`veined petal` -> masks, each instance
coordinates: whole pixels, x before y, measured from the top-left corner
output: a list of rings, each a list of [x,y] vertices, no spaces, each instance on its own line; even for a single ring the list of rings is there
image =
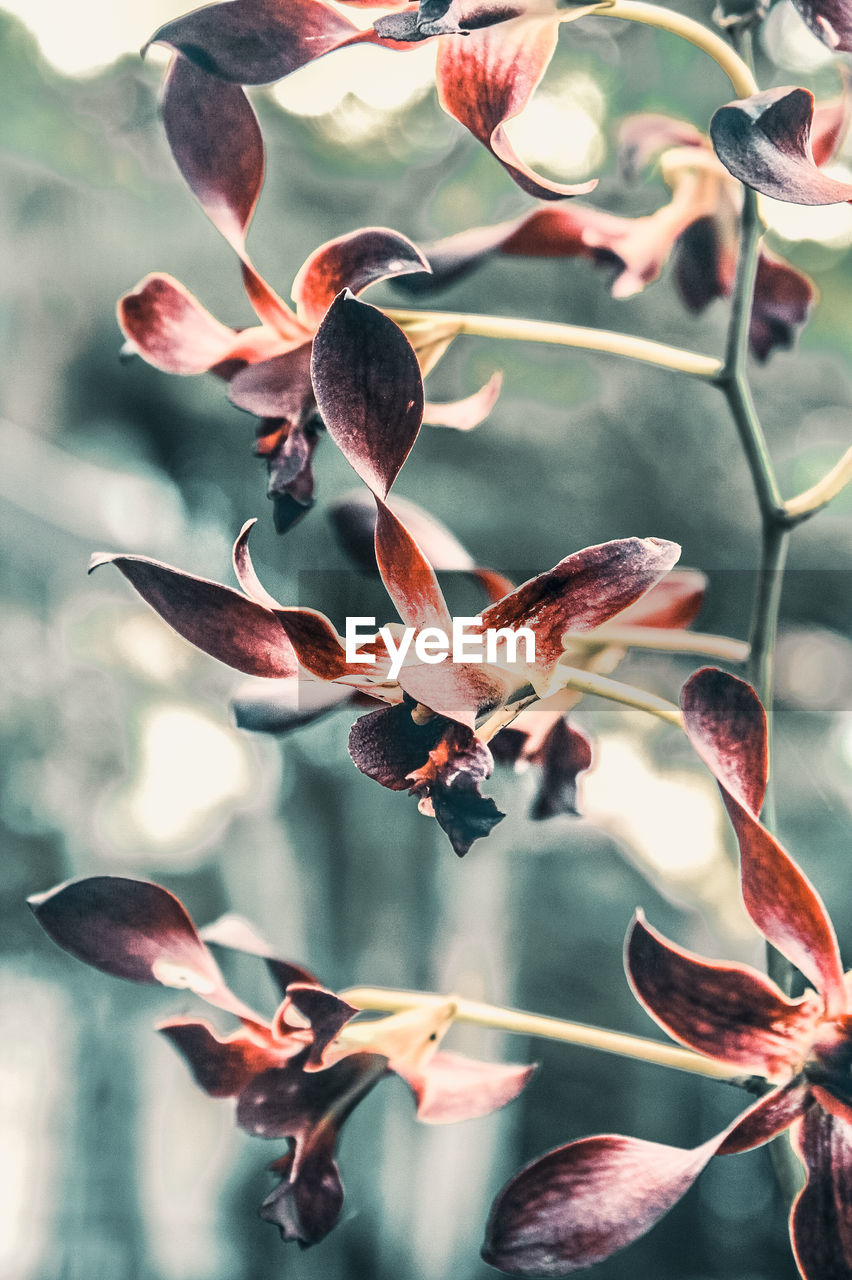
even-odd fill
[[[423,413],[423,386],[416,355],[402,331],[377,309],[356,299],[346,290],[334,300],[314,339],[311,371],[316,399],[327,430],[361,479],[381,498],[386,497],[416,439]]]
[[[846,1012],[846,995],[836,934],[819,895],[792,858],[761,824],[757,816],[763,798],[767,769],[765,715],[756,694],[746,683],[720,670],[704,667],[685,684],[681,699],[686,735],[718,781],[738,840],[741,860],[741,881],[745,906],[760,932],[816,985],[825,1001],[827,1016],[838,1016]]]
[[[672,1037],[700,1053],[731,1064],[733,1068],[777,1080],[788,1079],[802,1063],[823,1010],[822,1000],[812,992],[795,1001],[787,999],[771,981],[745,965],[708,961],[668,941],[646,924],[639,912],[625,943],[625,967],[635,995],[658,1024]]]
[[[132,349],[149,363],[166,372],[183,375],[204,373],[229,360],[263,360],[281,344],[280,334],[264,326],[240,332],[220,324],[177,279],[165,274],[150,274],[118,301],[117,312],[118,322]]]
[[[791,1218],[791,1233],[796,1260],[805,1280],[849,1280],[852,1275],[852,1126],[818,1106],[812,1106],[792,1131],[794,1144],[807,1170],[807,1182],[794,1206]]]
[[[541,79],[555,51],[559,25],[556,16],[525,16],[474,31],[466,37],[452,37],[440,41],[437,63],[437,84],[441,105],[487,147],[520,187],[534,196],[551,199],[587,193],[597,185],[597,180],[578,184],[551,183],[535,174],[516,154],[506,134],[505,124],[524,109]]]
[[[844,141],[849,127],[852,110],[852,97],[849,92],[849,79],[840,68],[843,79],[843,90],[836,97],[815,103],[811,134],[811,145],[815,163],[821,167],[832,159]]]
[[[412,1086],[417,1102],[417,1118],[426,1123],[441,1124],[485,1116],[513,1101],[524,1088],[535,1070],[535,1066],[484,1062],[446,1051],[435,1053],[424,1069],[418,1081]]]
[[[161,108],[166,135],[179,170],[213,224],[242,259],[245,285],[252,303],[261,320],[278,331],[286,339],[304,338],[308,333],[270,286],[256,273],[245,252],[245,237],[262,186],[265,162],[263,142],[257,118],[241,86],[210,75],[183,56],[173,58],[164,86]],[[217,9],[240,8],[247,0],[233,0],[231,5],[211,6]]]
[[[658,628],[685,629],[692,623],[702,607],[707,585],[706,576],[699,571],[690,569],[673,569],[643,596],[620,613],[617,625]]]
[[[154,33],[148,44],[165,44],[210,75],[238,85],[271,83],[343,44],[359,31],[357,27],[321,0],[289,0],[285,6],[277,0],[229,0],[228,3],[210,4],[164,24]]]
[[[286,1058],[304,1049],[303,1043],[275,1047],[240,1030],[227,1038],[220,1038],[205,1021],[178,1018],[161,1023],[157,1029],[170,1041],[186,1062],[196,1083],[210,1096],[222,1098],[238,1096],[254,1076],[284,1062]]]
[[[245,674],[282,678],[295,675],[298,669],[295,652],[275,614],[269,609],[222,585],[190,575],[161,562],[141,556],[99,553],[92,557],[90,570],[107,563],[113,563],[149,605],[181,636],[205,652]]]
[[[322,680],[331,680],[359,676],[373,676],[380,680],[382,673],[381,657],[373,665],[365,662],[347,663],[343,641],[330,621],[324,614],[312,609],[291,607],[277,609],[275,615],[289,638],[299,663],[305,670]],[[359,646],[362,652],[368,648],[366,643]]]
[[[447,727],[447,721],[436,716],[424,724],[414,722],[411,702],[370,712],[359,717],[351,727],[348,745],[350,755],[359,770],[386,788],[397,791],[410,789],[409,775],[424,763],[430,750],[434,747]]]
[[[400,617],[405,624],[417,628],[432,626],[440,628],[448,635],[452,633],[452,619],[433,569],[415,540],[402,522],[380,498],[376,497],[375,555],[380,574]]]
[[[537,5],[524,0],[432,0],[421,0],[420,4],[403,13],[380,18],[373,26],[380,35],[400,41],[419,41],[441,35],[465,33],[535,12],[552,17],[555,6],[547,0]]]
[[[530,580],[483,612],[483,629],[530,627],[536,636],[536,669],[545,671],[562,656],[562,637],[567,631],[588,632],[618,614],[641,597],[676,563],[680,550],[677,544],[655,538],[641,539],[633,538],[615,541],[587,548],[567,557],[552,569]]]
[[[313,408],[314,400],[310,376],[311,341],[302,342],[291,350],[252,362],[235,374],[229,381],[229,398],[238,407],[261,417],[297,422],[303,421]]]
[[[64,883],[45,893],[31,896],[28,902],[40,925],[57,944],[80,960],[111,975],[142,983],[189,989],[212,1004],[257,1022],[257,1015],[229,991],[212,956],[181,903],[174,895],[156,884],[119,877],[97,876]]]
[[[291,295],[301,322],[313,329],[318,326],[339,292],[348,287],[356,296],[370,285],[385,279],[429,271],[429,264],[417,246],[405,236],[383,227],[368,227],[329,241],[314,251],[302,266],[295,279]]]
[[[814,95],[803,88],[779,87],[730,104],[719,109],[712,119],[710,129],[715,150],[721,161],[736,178],[760,192],[775,199],[802,205],[822,205],[849,201],[852,197],[852,185],[830,177],[816,166],[812,150],[811,133],[814,110]]]
[[[487,418],[496,403],[500,393],[503,377],[498,370],[480,389],[469,396],[457,401],[439,404],[427,402],[424,406],[423,420],[426,424],[449,427],[456,430],[467,431],[477,426]]]
[[[852,16],[843,0],[793,0],[794,6],[815,36],[831,49],[838,52],[852,52]]]

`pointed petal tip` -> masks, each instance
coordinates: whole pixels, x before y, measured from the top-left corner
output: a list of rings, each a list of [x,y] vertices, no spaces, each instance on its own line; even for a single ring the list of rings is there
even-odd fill
[[[96,552],[91,555],[86,573],[90,574],[96,569],[106,564],[112,563],[116,557],[118,553]]]

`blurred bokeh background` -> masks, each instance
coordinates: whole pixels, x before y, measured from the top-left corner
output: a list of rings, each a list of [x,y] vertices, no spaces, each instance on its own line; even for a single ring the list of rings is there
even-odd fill
[[[304,570],[348,570],[324,510],[354,479],[328,440],[317,449],[318,507],[282,540],[272,530],[262,464],[252,457],[253,421],[230,406],[215,379],[167,377],[137,360],[120,364],[114,300],[151,269],[173,273],[226,323],[250,323],[236,262],[180,181],[157,120],[161,60],[133,52],[181,3],[22,0],[0,18],[3,401],[0,427],[2,780],[0,786],[2,996],[0,1274],[5,1280],[483,1280],[478,1247],[491,1196],[521,1162],[569,1138],[609,1129],[688,1146],[717,1131],[744,1103],[732,1088],[577,1050],[458,1030],[453,1047],[542,1065],[524,1098],[501,1115],[441,1130],[418,1126],[401,1082],[373,1093],[346,1126],[340,1156],[348,1197],[341,1224],[319,1248],[301,1254],[255,1216],[280,1147],[236,1133],[230,1105],[203,1097],[152,1023],[194,1006],[183,994],[131,987],[86,969],[50,945],[25,910],[24,897],[71,876],[105,872],[157,879],[179,894],[200,923],[230,909],[251,917],[280,948],[335,987],[365,983],[447,990],[649,1035],[657,1034],[631,998],[621,969],[621,939],[637,904],[669,935],[705,953],[760,962],[760,944],[738,907],[731,844],[712,785],[673,730],[585,700],[576,719],[596,740],[596,763],[580,792],[584,818],[528,821],[533,779],[498,771],[488,788],[509,816],[460,863],[434,823],[356,772],[346,754],[346,712],[277,742],[235,730],[227,706],[238,678],[180,641],[110,571],[85,579],[92,549],[137,551],[228,582],[230,543],[246,517],[261,516],[253,541],[261,577],[282,600],[294,599]],[[397,487],[447,522],[481,562],[524,577],[589,543],[635,534],[675,538],[711,582],[701,629],[746,635],[759,532],[749,482],[723,402],[714,389],[601,356],[463,338],[429,378],[434,399],[465,395],[502,367],[505,391],[489,421],[471,434],[425,428]],[[435,102],[429,47],[404,57],[367,48],[336,54],[269,90],[253,91],[268,149],[268,178],[250,239],[257,266],[284,295],[304,257],[324,239],[376,222],[425,240],[524,211],[530,202]],[[846,497],[795,534],[779,651],[778,776],[781,832],[823,892],[852,955],[852,898],[847,835],[852,797],[851,503]],[[563,28],[558,55],[515,138],[527,157],[566,179],[603,174],[595,202],[630,216],[654,210],[666,194],[657,178],[626,190],[613,172],[612,129],[622,114],[642,109],[682,115],[703,127],[730,90],[716,68],[673,38],[596,19]],[[849,444],[852,208],[771,210],[774,246],[817,280],[822,300],[798,347],[755,372],[754,389],[786,494],[805,488]],[[795,1274],[767,1155],[716,1161],[670,1218],[644,1242],[596,1270],[601,1280],[782,1280]],[[588,262],[495,261],[443,295],[436,306],[604,325],[717,354],[723,345],[726,305],[687,316],[668,277],[622,303]],[[786,3],[772,8],[759,51],[762,84],[805,83],[826,96],[838,91],[838,70]],[[645,656],[622,667],[623,677],[674,698],[690,662]],[[245,995],[272,1010],[273,992],[249,966],[237,975]],[[689,10],[709,22],[710,0]],[[371,300],[401,301],[383,286]]]

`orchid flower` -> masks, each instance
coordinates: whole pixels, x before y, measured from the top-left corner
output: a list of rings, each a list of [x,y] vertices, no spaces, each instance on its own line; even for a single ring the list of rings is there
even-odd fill
[[[560,7],[555,0],[508,0],[424,0],[418,8],[401,0],[376,6],[390,11],[376,21],[372,30],[363,31],[322,0],[299,0],[283,5],[272,0],[229,0],[191,12],[161,26],[148,42],[162,44],[220,84],[223,97],[235,86],[270,83],[336,49],[367,41],[398,52],[416,47],[418,41],[437,39],[437,90],[442,107],[485,145],[517,184],[529,193],[550,200],[589,192],[597,180],[576,184],[553,184],[531,170],[514,151],[505,126],[525,108],[555,53],[560,24],[598,8],[598,0]],[[359,8],[364,0],[344,0]]]
[[[684,724],[693,746],[717,779],[739,843],[743,895],[748,912],[761,934],[814,984],[798,1000],[787,997],[769,978],[745,965],[703,959],[666,940],[638,915],[626,939],[625,964],[635,995],[663,1029],[681,1044],[731,1067],[732,1076],[744,1073],[764,1079],[767,1094],[722,1132],[691,1151],[615,1135],[588,1138],[554,1150],[520,1172],[497,1197],[488,1227],[484,1257],[506,1273],[558,1277],[610,1256],[646,1232],[683,1195],[713,1155],[749,1150],[788,1129],[808,1178],[793,1207],[790,1228],[796,1260],[804,1280],[848,1280],[852,1275],[852,1219],[848,1194],[852,1170],[852,1037],[852,975],[843,973],[834,930],[816,890],[759,819],[767,778],[766,717],[749,685],[724,672],[706,667],[687,681],[682,697]]]
[[[520,700],[541,695],[565,651],[564,634],[591,632],[641,598],[676,562],[680,548],[665,540],[626,538],[577,552],[489,605],[470,634],[529,628],[535,639],[535,659],[520,660],[502,636],[495,661],[432,664],[404,652],[401,666],[391,675],[394,656],[386,631],[367,643],[356,661],[348,660],[344,642],[327,616],[307,608],[280,606],[259,583],[248,550],[249,522],[234,545],[234,564],[242,594],[141,556],[97,555],[92,566],[112,561],[170,626],[197,646],[244,673],[283,679],[306,673],[308,680],[347,686],[391,704],[356,721],[350,736],[350,753],[358,768],[391,790],[412,790],[425,812],[435,815],[460,856],[502,817],[492,800],[481,797],[478,785],[492,773],[493,758],[478,729],[493,713],[507,711],[507,721],[521,708]],[[386,500],[418,433],[424,400],[417,358],[401,331],[381,312],[344,292],[333,302],[314,339],[312,361],[314,393],[329,434],[372,493],[377,512],[374,539],[377,567],[404,627],[418,633],[433,627],[450,636],[454,624],[433,568],[420,546]]]
[[[235,1098],[237,1124],[252,1135],[288,1140],[289,1152],[270,1166],[281,1182],[262,1204],[261,1216],[279,1227],[283,1239],[310,1246],[323,1238],[337,1222],[343,1202],[343,1188],[335,1158],[341,1126],[350,1113],[380,1080],[394,1073],[406,1081],[416,1099],[418,1119],[427,1123],[447,1123],[487,1115],[513,1100],[527,1083],[534,1067],[482,1062],[441,1050],[438,1045],[454,1022],[454,1003],[437,999],[433,1006],[374,1020],[352,1022],[359,1010],[322,986],[307,970],[280,959],[248,924],[230,916],[199,932],[178,899],[159,885],[118,877],[100,876],[69,882],[29,900],[35,916],[50,937],[77,958],[112,975],[138,982],[186,989],[240,1019],[240,1029],[222,1038],[207,1022],[183,1017],[169,1019],[157,1027],[185,1060],[197,1084],[214,1098]],[[282,996],[278,1008],[269,1021],[254,1012],[228,988],[207,943],[261,956]]]
[[[739,185],[714,155],[709,138],[687,122],[657,114],[630,116],[621,126],[618,158],[624,178],[633,179],[654,161],[671,192],[671,200],[649,215],[631,219],[578,202],[556,207],[540,205],[525,214],[498,224],[468,229],[422,247],[431,273],[412,272],[397,285],[408,292],[426,293],[457,280],[494,255],[586,259],[611,271],[613,297],[630,298],[657,279],[672,254],[674,281],[685,307],[700,313],[714,299],[732,295],[736,267],[741,196]],[[815,293],[811,280],[764,247],[759,254],[749,341],[755,357],[764,362],[776,348],[788,348],[809,316]],[[826,163],[842,138],[849,101],[846,94],[817,107],[814,147],[820,163]]]
[[[247,254],[246,237],[262,185],[265,162],[263,142],[254,111],[240,86],[215,79],[184,58],[175,58],[166,79],[162,107],[167,136],[178,167],[208,216],[240,258],[245,289],[261,324],[242,330],[222,325],[179,281],[164,273],[149,274],[118,302],[118,319],[129,350],[164,372],[189,375],[212,371],[228,382],[232,403],[260,417],[256,451],[268,461],[269,487],[279,532],[293,525],[313,504],[312,458],[321,426],[311,386],[310,364],[313,335],[336,294],[347,287],[357,294],[376,282],[429,267],[417,247],[400,233],[381,227],[363,228],[327,242],[312,253],[297,274],[292,291],[294,312],[259,274]],[[445,406],[425,405],[424,418],[428,422],[470,429],[488,415],[500,391],[500,377],[495,374],[480,391],[460,402]],[[454,336],[425,322],[411,332],[424,373],[433,367]]]

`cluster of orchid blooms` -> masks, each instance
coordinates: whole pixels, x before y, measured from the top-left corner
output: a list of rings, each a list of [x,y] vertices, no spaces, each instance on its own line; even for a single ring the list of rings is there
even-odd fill
[[[167,373],[216,373],[236,405],[258,417],[257,452],[267,460],[277,528],[283,533],[314,504],[313,454],[321,431],[327,432],[365,486],[334,505],[335,531],[357,566],[379,571],[401,625],[420,631],[453,626],[437,573],[456,570],[472,576],[482,593],[480,631],[527,628],[536,636],[534,661],[502,644],[493,662],[433,664],[410,652],[392,678],[389,647],[378,633],[353,663],[331,619],[309,607],[281,605],[263,588],[251,562],[248,522],[233,547],[238,591],[137,554],[105,555],[164,620],[189,642],[238,671],[269,682],[236,697],[239,725],[282,733],[342,707],[361,710],[349,733],[349,751],[358,770],[388,789],[410,792],[462,856],[504,816],[481,788],[497,763],[534,763],[541,771],[533,818],[575,811],[577,775],[592,764],[592,744],[566,717],[584,690],[600,691],[632,642],[691,650],[688,630],[703,603],[703,575],[677,568],[677,544],[657,538],[626,538],[579,550],[520,586],[477,562],[439,521],[390,492],[424,421],[466,430],[485,419],[500,392],[499,374],[462,402],[438,406],[424,400],[423,379],[462,329],[445,315],[386,313],[359,298],[368,285],[388,279],[418,295],[462,275],[493,254],[587,258],[612,270],[614,295],[628,297],[658,277],[669,257],[684,305],[695,311],[735,290],[742,186],[806,205],[850,200],[852,188],[823,171],[844,137],[847,96],[817,105],[806,90],[784,88],[750,95],[717,111],[708,137],[691,124],[655,114],[629,118],[619,134],[620,169],[628,179],[656,163],[672,195],[656,213],[635,220],[564,200],[596,186],[555,184],[533,173],[512,148],[505,126],[528,102],[552,57],[561,23],[592,13],[660,24],[652,6],[619,0],[562,6],[545,0],[398,0],[366,31],[320,0],[226,0],[167,23],[151,39],[174,51],[161,102],[165,128],[177,166],[209,217],[237,254],[258,325],[241,331],[222,324],[170,275],[150,275],[118,304],[127,347]],[[750,1149],[788,1130],[808,1177],[790,1217],[794,1252],[806,1280],[852,1277],[852,1010],[833,930],[816,891],[760,819],[769,766],[766,716],[754,690],[732,674],[707,666],[688,679],[674,718],[715,777],[739,842],[744,903],[759,932],[812,984],[797,1000],[746,966],[702,959],[669,942],[637,916],[627,936],[625,968],[637,999],[670,1036],[730,1079],[746,1078],[761,1096],[737,1121],[693,1150],[608,1134],[558,1147],[524,1169],[497,1195],[487,1226],[483,1257],[509,1275],[560,1276],[605,1258],[646,1232],[689,1187],[712,1157]],[[375,1019],[276,953],[247,923],[228,916],[199,932],[175,896],[155,885],[114,876],[70,882],[30,900],[39,923],[66,951],[114,976],[188,990],[239,1021],[225,1037],[203,1020],[177,1017],[160,1026],[207,1094],[236,1100],[238,1125],[254,1135],[285,1140],[289,1150],[271,1167],[281,1181],[260,1210],[287,1238],[308,1246],[322,1239],[339,1218],[344,1192],[335,1159],[340,1127],[355,1106],[385,1075],[401,1075],[415,1095],[418,1119],[439,1124],[487,1114],[517,1097],[534,1068],[474,1061],[438,1047],[460,1011],[454,998],[425,997],[403,1011]],[[269,83],[340,47],[366,41],[402,53],[424,40],[436,40],[439,99],[539,204],[512,221],[472,229],[420,248],[398,232],[374,226],[334,239],[313,252],[295,278],[292,310],[254,268],[245,243],[265,171],[262,137],[244,86]],[[791,343],[814,301],[811,281],[765,249],[758,257],[747,341],[758,360]],[[254,1012],[225,983],[210,947],[245,951],[265,961],[282,999],[271,1020]],[[838,50],[852,50],[852,11],[840,0],[796,0],[817,36]],[[696,636],[693,652],[738,653],[733,640]]]

